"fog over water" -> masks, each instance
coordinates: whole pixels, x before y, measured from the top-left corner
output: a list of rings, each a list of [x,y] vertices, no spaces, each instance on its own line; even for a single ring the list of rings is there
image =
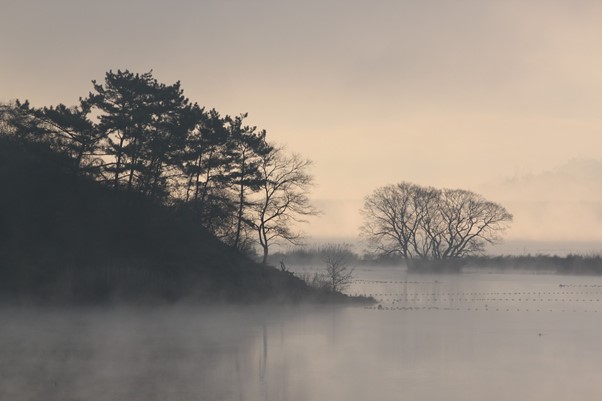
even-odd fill
[[[207,307],[183,306],[159,308],[69,308],[3,307],[0,311],[0,396],[1,400],[203,400],[495,400],[598,400],[602,385],[598,379],[602,355],[599,334],[602,327],[602,277],[569,277],[554,275],[468,273],[460,275],[408,275],[396,269],[358,269],[356,280],[347,292],[371,294],[381,302],[373,307],[300,306],[296,307],[273,306]]]
[[[515,219],[503,236],[505,243],[485,250],[493,255],[535,255],[600,254],[602,250],[602,113],[602,1],[494,1],[326,0],[285,1],[205,0],[104,0],[0,0],[0,104],[29,100],[32,107],[74,105],[111,71],[149,72],[166,86],[180,81],[186,97],[208,110],[215,108],[223,116],[249,112],[248,124],[267,131],[269,141],[312,161],[315,185],[307,196],[319,211],[302,230],[317,243],[349,243],[358,254],[367,249],[358,237],[364,199],[378,188],[403,181],[426,187],[470,190],[508,209]],[[411,275],[394,268],[359,268],[347,294],[373,296],[379,303],[368,306],[297,305],[74,307],[0,306],[0,401],[254,401],[263,400],[326,401],[524,401],[598,401],[602,392],[602,277],[474,271],[455,275]],[[243,260],[233,255],[196,251],[189,259],[179,237],[197,241],[180,229],[162,230],[171,217],[132,219],[148,241],[139,241],[119,224],[119,216],[139,215],[100,204],[96,226],[75,212],[91,208],[78,197],[30,196],[29,189],[54,188],[54,179],[38,186],[7,173],[7,180],[26,194],[0,186],[13,201],[0,217],[0,229],[20,211],[28,223],[3,238],[16,279],[36,277],[27,293],[46,287],[35,269],[82,254],[84,272],[106,264],[73,244],[80,238],[118,270],[129,252],[141,265],[158,254],[157,267],[199,266],[212,275],[204,260]],[[134,166],[172,164],[149,182],[158,182],[194,159],[157,158],[150,147],[125,163],[132,183]],[[247,271],[233,267],[223,277],[216,267],[215,282],[243,281]],[[73,204],[75,230],[55,208]],[[171,142],[162,140],[122,142],[128,148]],[[45,226],[56,228],[64,237],[42,235]],[[240,185],[239,206],[244,206],[243,179],[235,168]],[[165,133],[170,118],[160,119],[156,132]],[[76,148],[65,147],[68,153],[87,146],[73,138]],[[86,125],[75,131],[100,134]],[[154,284],[158,270],[144,274]],[[217,198],[226,199],[221,181]],[[101,247],[93,238],[110,239]],[[30,177],[46,177],[37,168]],[[288,249],[271,246],[270,254]],[[237,222],[247,217],[240,207]],[[38,240],[40,252],[29,249]],[[204,146],[196,170],[203,164]],[[123,289],[131,282],[127,272]]]

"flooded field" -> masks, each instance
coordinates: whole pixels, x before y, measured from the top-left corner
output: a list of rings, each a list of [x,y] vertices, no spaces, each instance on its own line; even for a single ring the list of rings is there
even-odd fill
[[[602,343],[598,337],[602,329],[602,278],[548,275],[512,274],[410,275],[395,269],[357,269],[356,278],[347,293],[372,295],[381,303],[368,307],[202,307],[183,306],[159,308],[0,308],[0,400],[252,400],[547,400],[599,400],[602,389],[598,374],[602,361]]]

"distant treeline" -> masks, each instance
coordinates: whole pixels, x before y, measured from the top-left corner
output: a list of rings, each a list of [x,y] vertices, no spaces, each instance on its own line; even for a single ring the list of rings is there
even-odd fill
[[[347,253],[346,258],[351,266],[381,266],[407,268],[416,272],[434,272],[441,271],[450,272],[466,270],[477,271],[487,269],[492,269],[508,271],[519,270],[526,270],[538,272],[565,274],[602,274],[602,255],[573,255],[561,256],[539,255],[505,256],[467,256],[460,258],[443,260],[406,259],[401,256],[353,252],[350,247],[344,247],[342,251]],[[296,266],[308,266],[317,267],[324,266],[331,245],[326,244],[321,246],[301,247],[284,252],[277,252],[270,256],[270,263],[277,266],[282,261],[292,268]]]
[[[301,235],[292,228],[292,223],[316,212],[308,201],[307,192],[313,182],[308,171],[311,163],[298,155],[287,153],[267,140],[266,131],[246,124],[247,114],[224,116],[214,109],[208,110],[185,98],[179,82],[169,85],[158,82],[151,73],[134,73],[127,71],[106,72],[104,82],[93,81],[93,90],[73,107],[63,105],[35,108],[26,101],[0,105],[0,136],[8,136],[30,143],[42,143],[69,159],[66,168],[113,188],[143,195],[165,205],[188,209],[194,215],[195,221],[223,242],[243,251],[251,251],[260,244],[265,262],[271,244],[278,239],[295,243]]]
[[[268,260],[271,265],[277,266],[282,262],[287,266],[324,266],[328,258],[332,252],[332,247],[337,247],[339,253],[344,253],[346,261],[350,266],[371,265],[392,266],[404,264],[404,260],[400,257],[396,255],[370,254],[363,254],[355,252],[349,244],[326,244],[320,245],[297,247],[287,251],[281,251],[275,252],[269,256]]]
[[[488,268],[501,269],[508,271],[515,270],[526,270],[544,272],[551,272],[561,274],[588,274],[597,275],[602,274],[602,255],[577,255],[574,254],[565,256],[535,255],[509,256],[475,256],[467,258],[462,263],[463,267],[475,269],[486,269]]]

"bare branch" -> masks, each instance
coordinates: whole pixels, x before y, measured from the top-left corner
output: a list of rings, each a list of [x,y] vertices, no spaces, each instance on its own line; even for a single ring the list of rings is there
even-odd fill
[[[263,250],[263,263],[266,263],[270,245],[280,240],[294,244],[300,244],[303,237],[302,233],[294,230],[292,226],[296,223],[305,222],[305,218],[319,213],[311,204],[307,194],[313,183],[313,177],[307,172],[311,165],[311,161],[304,159],[298,154],[286,155],[283,149],[274,147],[272,151],[263,156],[259,169],[262,176],[262,187],[260,191],[260,197],[254,202],[256,219],[253,225],[259,235],[259,242]]]
[[[500,205],[486,200],[473,192],[462,190],[439,190],[432,188],[426,188],[407,183],[401,183],[379,188],[366,198],[362,212],[365,221],[360,231],[375,251],[385,254],[397,253],[407,259],[416,257],[421,258],[444,259],[461,257],[482,252],[487,244],[496,244],[500,239],[500,234],[505,231],[513,217]]]

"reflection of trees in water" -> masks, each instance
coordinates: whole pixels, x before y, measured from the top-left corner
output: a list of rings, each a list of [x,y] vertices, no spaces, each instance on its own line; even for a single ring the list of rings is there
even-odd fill
[[[239,401],[243,401],[244,399],[244,388],[240,364],[240,352],[236,352],[235,355],[235,365],[236,381]]]
[[[65,311],[28,313],[21,311],[10,315],[0,310],[0,320],[4,328],[0,333],[0,399],[19,401],[38,399],[49,401],[76,399],[147,401],[152,400],[172,401],[190,399],[255,401],[260,400],[309,399],[326,384],[315,381],[322,369],[337,357],[348,333],[345,324],[346,314],[340,308],[298,309],[257,308],[253,311],[241,307],[239,311],[191,308],[187,311],[95,311],[81,309],[68,318]]]
[[[268,346],[268,342],[267,327],[265,321],[262,326],[262,352],[259,363],[259,378],[261,391],[265,397],[266,401],[268,398],[268,383],[266,375],[267,371]]]
[[[195,309],[186,312],[146,311],[103,311],[84,309],[76,311],[40,311],[32,308],[12,313],[0,308],[0,319],[3,329],[0,333],[0,399],[19,401],[38,399],[49,401],[72,399],[92,399],[100,401],[122,399],[133,401],[198,399],[217,400],[256,400],[282,398],[278,394],[288,392],[284,385],[287,373],[282,367],[286,362],[286,352],[280,352],[290,345],[288,337],[274,355],[269,354],[269,329],[274,328],[270,321],[262,323],[263,316],[269,311],[253,312],[212,311]],[[268,370],[269,356],[275,364],[276,369]],[[283,316],[281,325],[286,325],[287,316]]]

